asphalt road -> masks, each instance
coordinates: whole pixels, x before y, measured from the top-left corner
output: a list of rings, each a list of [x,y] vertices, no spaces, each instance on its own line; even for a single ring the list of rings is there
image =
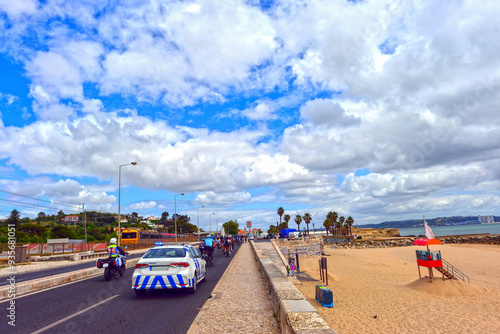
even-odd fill
[[[88,269],[96,267],[97,257],[94,261],[88,262],[72,265],[54,268],[39,271],[20,274],[16,274],[16,283],[32,280],[49,276],[61,274],[79,270],[84,269]],[[143,256],[145,252],[144,253],[134,254],[130,254],[127,259],[139,258]],[[8,285],[8,282],[4,279],[0,279],[0,286]]]
[[[9,300],[0,303],[0,333],[69,333],[73,334],[113,332],[118,333],[186,333],[201,308],[207,299],[211,297],[211,292],[234,256],[235,252],[228,257],[216,252],[213,266],[207,268],[207,280],[199,284],[196,293],[191,295],[181,291],[152,291],[141,297],[136,296],[131,287],[131,280],[133,269],[127,270],[126,276],[107,282],[101,275],[66,285],[60,286],[15,299],[15,327],[8,325],[8,314]]]

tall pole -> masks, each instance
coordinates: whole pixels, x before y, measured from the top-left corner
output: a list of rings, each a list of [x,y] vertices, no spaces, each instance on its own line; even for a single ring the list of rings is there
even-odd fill
[[[200,231],[199,224],[199,208],[204,208],[204,206],[200,206],[202,207],[197,207],[197,220],[198,228],[197,233],[198,231],[197,237],[197,241],[199,241],[199,235]]]
[[[137,165],[137,162],[130,162],[132,163],[124,164],[119,166],[119,192],[118,211],[118,234],[117,232],[118,246],[122,245],[121,244],[121,167],[129,165]]]
[[[176,212],[176,197],[178,196],[182,196],[185,194],[183,193],[175,195],[174,196],[174,221],[175,229],[174,234],[175,232],[175,241],[177,244],[177,231]]]

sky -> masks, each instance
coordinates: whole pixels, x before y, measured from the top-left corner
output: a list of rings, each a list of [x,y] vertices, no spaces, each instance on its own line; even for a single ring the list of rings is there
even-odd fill
[[[205,231],[229,220],[265,229],[279,221],[277,209],[282,206],[291,217],[310,213],[317,229],[331,210],[354,219],[356,225],[397,220],[466,215],[499,215],[500,199],[500,26],[498,1],[474,1],[306,0],[194,0],[190,1],[162,0],[0,0],[0,217],[6,218],[15,207],[23,217],[35,217],[40,212],[51,214],[61,209],[68,214],[86,210],[114,212],[128,213],[159,217],[162,212],[186,214]]]

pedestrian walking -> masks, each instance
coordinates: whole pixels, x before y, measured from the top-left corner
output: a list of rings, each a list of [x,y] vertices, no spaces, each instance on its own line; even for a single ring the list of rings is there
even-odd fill
[[[293,260],[290,266],[291,272],[292,272],[292,276],[294,276],[295,266],[295,264]]]
[[[286,267],[287,275],[288,276],[290,276],[290,267],[288,266]]]

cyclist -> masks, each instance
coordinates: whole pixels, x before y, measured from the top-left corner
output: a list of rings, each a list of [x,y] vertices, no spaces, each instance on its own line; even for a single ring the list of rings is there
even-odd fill
[[[217,251],[220,251],[221,247],[221,242],[220,238],[217,238],[216,241],[216,245]]]
[[[212,237],[208,237],[203,240],[205,244],[205,248],[207,252],[208,258],[209,261],[213,262],[213,244],[214,240]],[[213,237],[213,234],[212,235]]]

